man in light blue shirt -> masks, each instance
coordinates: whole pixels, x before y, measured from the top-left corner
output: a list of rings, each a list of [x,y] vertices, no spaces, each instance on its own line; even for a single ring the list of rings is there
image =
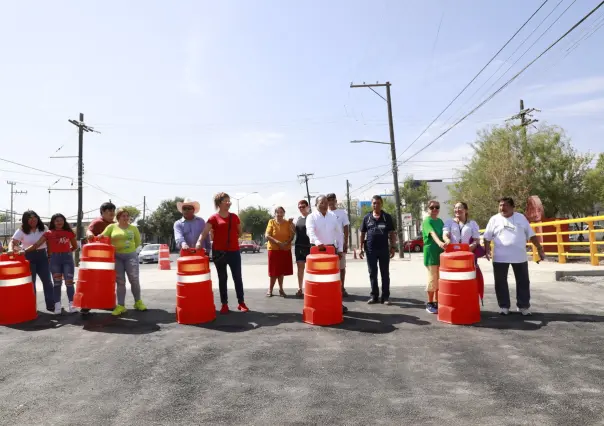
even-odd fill
[[[180,249],[194,248],[206,225],[205,221],[202,218],[195,216],[200,210],[200,206],[198,202],[186,197],[183,202],[177,202],[177,210],[182,213],[183,217],[174,223],[174,233],[176,245]],[[209,256],[211,250],[210,235],[204,241],[203,246]]]

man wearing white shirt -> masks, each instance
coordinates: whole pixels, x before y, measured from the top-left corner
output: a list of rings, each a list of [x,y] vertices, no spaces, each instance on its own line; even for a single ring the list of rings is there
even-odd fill
[[[516,282],[517,308],[524,316],[531,315],[530,308],[530,285],[526,246],[527,240],[531,241],[537,248],[541,260],[545,259],[545,253],[538,239],[525,216],[514,211],[515,204],[512,198],[504,197],[499,200],[499,214],[492,217],[489,221],[484,234],[484,239],[486,258],[491,259],[491,241],[494,241],[495,249],[493,260],[493,267],[496,293],[501,315],[508,315],[511,303],[508,286],[508,274],[509,266],[512,265]]]
[[[340,272],[342,288],[342,293],[343,297],[347,297],[348,295],[345,289],[346,261],[346,257],[348,246],[349,230],[350,224],[347,211],[337,207],[337,197],[333,192],[326,195],[329,211],[333,212],[337,217],[343,230],[343,238],[342,255],[340,259]]]
[[[327,199],[325,195],[319,195],[316,199],[316,210],[307,216],[306,223],[307,234],[309,238],[311,245],[317,246],[320,250],[324,250],[326,246],[334,246],[341,260],[343,256],[344,238],[344,234],[338,218],[333,212],[329,211]],[[343,305],[343,311],[347,312],[347,308]]]

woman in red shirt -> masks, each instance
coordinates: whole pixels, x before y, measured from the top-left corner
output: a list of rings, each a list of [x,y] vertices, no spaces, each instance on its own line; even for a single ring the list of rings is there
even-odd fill
[[[244,295],[241,268],[241,257],[238,239],[242,233],[241,221],[237,215],[229,212],[231,205],[230,196],[222,191],[214,196],[214,203],[218,212],[209,218],[203,231],[197,242],[196,247],[201,249],[204,240],[211,231],[213,231],[212,253],[212,257],[219,279],[219,289],[222,307],[219,313],[224,314],[229,313],[227,289],[227,282],[228,278],[227,269],[227,264],[230,268],[235,287],[238,303],[238,310],[245,312],[249,310],[244,301]]]
[[[77,247],[76,236],[63,214],[56,214],[51,217],[49,228],[37,242],[25,251],[34,251],[46,241],[50,255],[50,270],[53,276],[54,288],[54,299],[55,303],[54,314],[62,314],[61,295],[61,284],[64,277],[69,304],[69,313],[76,312],[76,308],[73,307],[74,287],[74,277],[75,267],[72,253]]]

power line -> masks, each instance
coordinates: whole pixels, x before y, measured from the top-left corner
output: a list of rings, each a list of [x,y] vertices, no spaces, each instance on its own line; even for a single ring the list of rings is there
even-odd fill
[[[403,163],[413,158],[426,149],[447,133],[466,119],[487,103],[514,81],[531,66],[579,26],[601,7],[604,3],[604,1],[602,1],[593,9],[579,21],[575,24],[559,38],[548,47],[540,54],[523,68],[503,85],[477,106],[438,136],[418,151],[406,159]]]
[[[0,161],[2,161],[16,165],[22,167],[40,172],[50,175],[58,177],[65,178],[73,180],[73,178],[68,176],[58,174],[33,167],[29,166],[10,160],[2,158],[0,158]]]
[[[545,0],[539,7],[524,23],[511,37],[491,58],[483,67],[449,103],[428,125],[415,139],[410,145],[406,147],[404,151],[396,158],[400,157],[412,147],[425,133],[449,108],[465,91],[495,59],[501,52],[532,19],[545,5],[549,0]]]

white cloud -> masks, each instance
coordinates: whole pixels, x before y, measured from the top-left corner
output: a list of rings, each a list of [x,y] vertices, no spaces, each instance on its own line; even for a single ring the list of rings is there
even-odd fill
[[[590,77],[559,82],[551,84],[539,84],[528,88],[529,91],[540,92],[548,96],[568,96],[583,95],[601,92],[604,92],[604,76],[595,76]]]
[[[552,109],[551,108],[550,113],[556,115],[579,116],[584,116],[598,114],[604,114],[604,98],[599,98],[595,99],[589,100],[570,104]]]

